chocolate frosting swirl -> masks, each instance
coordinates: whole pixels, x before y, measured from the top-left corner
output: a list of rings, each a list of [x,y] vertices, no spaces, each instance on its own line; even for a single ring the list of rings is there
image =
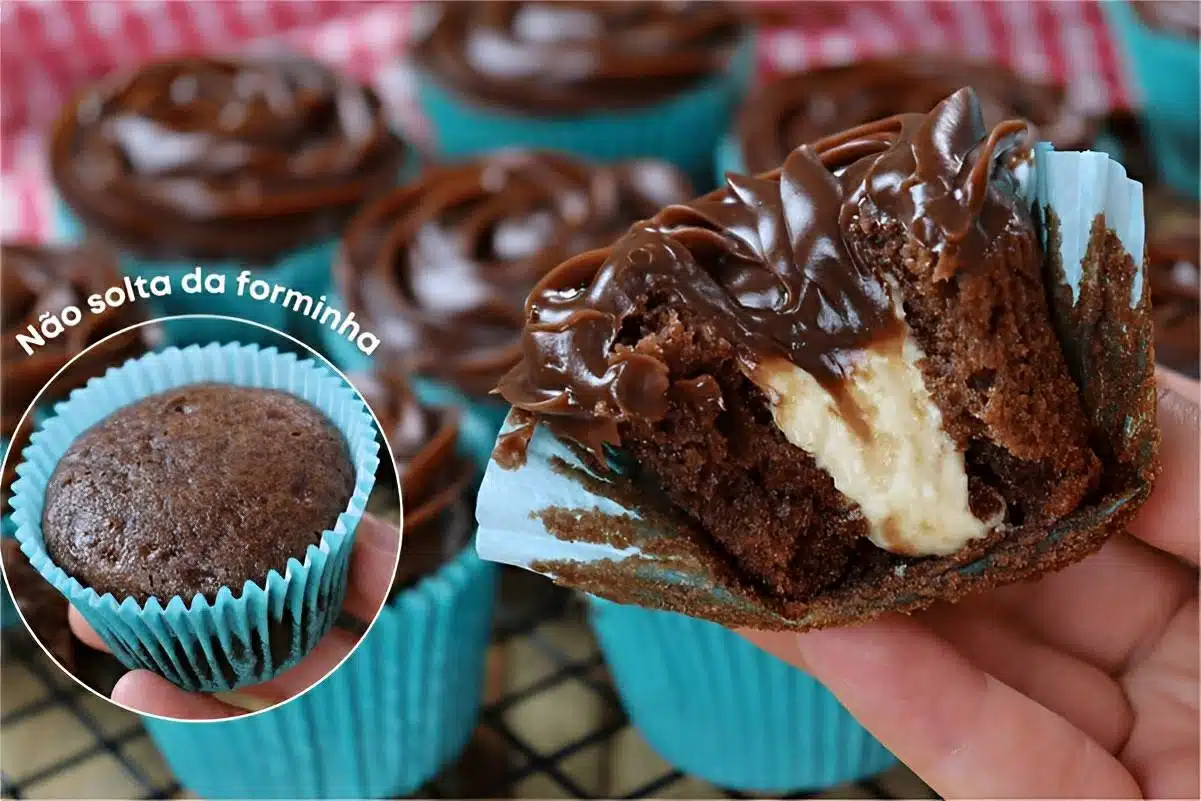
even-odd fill
[[[725,187],[686,205],[669,206],[651,220],[637,225],[612,247],[576,256],[548,274],[529,296],[520,362],[501,380],[500,391],[506,400],[547,423],[556,433],[586,445],[601,459],[604,445],[620,446],[619,424],[626,419],[661,420],[669,392],[719,392],[709,376],[674,382],[651,348],[637,348],[622,338],[628,318],[642,306],[666,303],[688,309],[735,346],[748,374],[767,358],[785,357],[833,389],[840,383],[856,353],[896,333],[899,322],[887,279],[856,251],[850,232],[865,218],[896,220],[915,244],[933,255],[935,281],[949,280],[960,262],[982,258],[999,233],[1029,216],[1010,167],[1017,158],[1029,157],[1031,138],[1027,123],[1013,119],[986,130],[975,93],[967,89],[956,92],[928,114],[902,114],[854,128],[794,150],[781,169],[755,177],[728,174]],[[497,446],[503,463],[520,458],[523,431]]]
[[[0,348],[5,374],[3,400],[0,404],[3,419],[2,434],[11,437],[22,415],[51,378],[84,348],[146,318],[131,302],[95,315],[87,307],[88,296],[122,284],[122,278],[110,253],[95,247],[59,248],[29,244],[5,243],[0,250],[3,268],[0,272],[0,325],[3,329],[3,343]],[[154,333],[143,327],[109,339],[52,384],[43,400],[57,400],[106,369],[144,351]],[[76,306],[82,314],[79,322],[28,355],[16,340],[16,334],[27,333],[30,324],[38,331],[42,314],[59,315],[66,306]]]
[[[659,3],[655,2],[539,2],[456,2],[424,5],[421,12],[432,14],[414,48],[417,61],[423,69],[456,90],[486,103],[538,113],[566,114],[595,109],[641,106],[670,96],[724,70],[744,33],[746,19],[733,4],[714,2]]]
[[[283,252],[331,237],[365,196],[395,183],[406,149],[388,128],[375,92],[343,79],[316,62],[293,58],[228,59],[184,57],[151,63],[131,73],[109,76],[68,105],[56,124],[51,141],[51,169],[59,193],[88,228],[139,256],[154,258],[234,258],[250,262],[269,261]]]
[[[465,548],[473,529],[471,491],[477,470],[458,451],[459,423],[457,411],[423,406],[413,395],[403,374],[393,367],[383,367],[373,374],[353,377],[353,383],[375,414],[392,451],[394,471],[398,474],[404,512],[401,556],[392,591],[393,595],[432,572]]]
[[[1147,196],[1148,250],[1149,277],[1152,297],[1156,357],[1159,362],[1193,377],[1198,377],[1201,357],[1201,214],[1197,203],[1159,192],[1149,192]]]
[[[1063,149],[1086,148],[1095,134],[1097,122],[1072,104],[1063,88],[1032,82],[999,65],[955,58],[922,55],[877,59],[785,76],[763,86],[746,101],[736,126],[745,169],[756,174],[779,166],[793,149],[845,129],[896,114],[930,109],[957,89],[968,85],[975,90],[987,125],[1018,117],[1032,121],[1042,139],[1050,140]]]
[[[531,288],[549,270],[576,253],[613,242],[633,221],[649,216],[666,204],[682,200],[691,194],[686,178],[669,166],[653,161],[594,167],[559,155],[514,151],[463,164],[428,169],[419,180],[376,200],[357,215],[347,228],[336,272],[341,292],[349,308],[382,338],[384,352],[400,356],[408,370],[441,378],[474,396],[485,396],[520,356],[518,341],[523,321],[523,304]]]

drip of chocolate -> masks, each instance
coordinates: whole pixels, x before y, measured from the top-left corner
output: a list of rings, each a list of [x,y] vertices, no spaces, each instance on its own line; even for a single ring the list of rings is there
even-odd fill
[[[1160,191],[1154,191],[1147,194],[1148,269],[1151,288],[1155,347],[1157,361],[1185,374],[1197,377],[1200,369],[1201,349],[1201,213],[1196,202],[1179,198]]]
[[[419,66],[454,89],[487,103],[539,113],[570,114],[597,108],[622,108],[644,105],[682,91],[725,69],[746,28],[746,20],[735,4],[712,2],[456,2],[422,5],[415,54]]]
[[[89,229],[143,258],[236,258],[250,262],[269,261],[283,252],[334,236],[355,207],[369,194],[394,184],[406,150],[389,130],[378,98],[372,90],[344,80],[319,63],[295,58],[230,59],[183,57],[148,64],[131,73],[113,75],[83,93],[59,118],[51,139],[51,168],[58,192]]]
[[[983,259],[995,237],[1019,224],[1034,235],[1011,168],[1016,159],[1030,156],[1030,133],[1024,121],[1006,121],[987,131],[975,93],[964,88],[925,114],[904,114],[854,128],[794,150],[781,169],[759,176],[727,175],[726,187],[685,205],[669,206],[650,220],[637,225],[611,248],[579,255],[550,272],[529,296],[520,362],[500,381],[502,397],[563,437],[583,444],[603,461],[605,445],[620,446],[619,424],[628,419],[659,420],[666,411],[668,392],[717,392],[703,380],[674,381],[650,342],[637,343],[637,309],[662,305],[684,308],[735,346],[748,375],[767,359],[786,358],[835,392],[860,351],[895,338],[901,329],[890,284],[869,260],[850,246],[848,232],[867,219],[897,221],[913,243],[936,259],[935,281],[951,281],[960,265]],[[521,434],[502,441],[498,456],[509,465],[520,462]]]
[[[520,355],[518,343],[526,295],[540,278],[571,255],[611,243],[636,220],[650,216],[665,205],[686,199],[692,194],[686,178],[666,164],[648,161],[596,167],[550,153],[507,152],[463,164],[430,169],[419,179],[365,206],[347,228],[336,270],[339,287],[348,307],[382,338],[384,352],[403,361],[409,371],[436,376],[479,398],[487,395]]]
[[[111,254],[97,247],[59,248],[29,244],[5,243],[0,249],[0,327],[4,332],[0,352],[5,372],[3,400],[0,405],[3,420],[0,433],[10,438],[22,414],[52,377],[83,349],[145,318],[131,302],[94,315],[87,306],[87,297],[121,285],[122,278]],[[150,332],[143,327],[107,340],[48,388],[45,401],[61,398],[94,376],[145,350]],[[81,313],[78,325],[63,327],[62,333],[28,354],[16,339],[16,334],[28,334],[29,325],[40,333],[43,313],[58,316],[67,306],[75,306]]]
[[[999,65],[954,58],[923,55],[878,59],[783,76],[763,86],[745,103],[736,128],[745,169],[755,174],[778,167],[794,148],[851,127],[900,113],[928,110],[960,87],[970,86],[977,94],[986,124],[992,125],[1011,118],[1026,118],[1039,130],[1039,138],[1051,141],[1062,149],[1087,148],[1096,133],[1097,121],[1071,102],[1064,88],[1032,82]]]
[[[398,571],[389,597],[412,585],[458,554],[466,545],[473,529],[473,520],[470,488],[476,475],[475,467],[457,452],[459,429],[458,414],[454,410],[424,407],[412,393],[403,375],[393,367],[384,366],[371,375],[355,376],[353,382],[376,416],[392,451],[394,472],[398,474],[404,512],[402,547]]]

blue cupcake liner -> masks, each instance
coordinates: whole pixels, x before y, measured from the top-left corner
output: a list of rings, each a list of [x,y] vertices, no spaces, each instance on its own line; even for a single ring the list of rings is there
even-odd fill
[[[1197,198],[1201,192],[1201,77],[1198,66],[1201,61],[1201,48],[1196,40],[1190,40],[1169,32],[1156,30],[1143,23],[1128,0],[1113,0],[1101,4],[1111,28],[1118,34],[1128,68],[1140,90],[1144,125],[1160,177],[1186,196]]]
[[[216,345],[173,348],[134,359],[75,390],[66,401],[55,405],[55,415],[34,433],[14,485],[12,504],[17,537],[34,568],[72,602],[126,668],[148,668],[190,692],[228,690],[267,680],[296,664],[330,628],[341,608],[354,532],[374,483],[379,447],[373,422],[359,396],[330,371],[310,360],[251,345]],[[141,604],[131,597],[119,599],[86,587],[55,565],[44,548],[41,525],[45,489],[59,459],[82,432],[120,408],[149,395],[204,381],[283,390],[307,401],[327,415],[346,439],[356,470],[356,485],[346,510],[301,559],[289,559],[282,573],[274,569],[258,583],[249,580],[241,587],[223,587],[214,597],[151,599]]]
[[[820,789],[875,775],[896,764],[896,758],[867,732],[818,681],[716,624],[669,612],[626,606],[590,597],[590,618],[623,704],[632,722],[654,750],[677,768],[725,788],[769,792]]]
[[[715,152],[715,166],[718,184],[722,184],[726,173],[732,173],[745,174],[746,168],[738,138],[735,134],[729,133],[721,138]]]
[[[606,163],[637,158],[657,158],[673,163],[691,176],[699,193],[713,187],[713,152],[721,136],[728,130],[732,118],[752,79],[755,63],[755,35],[749,32],[734,52],[728,70],[675,97],[645,107],[589,113],[576,116],[535,118],[480,104],[443,85],[434,76],[417,69],[417,101],[433,129],[438,154],[449,159],[461,159],[507,147],[555,150]]]
[[[424,403],[468,409],[489,426],[493,437],[500,429],[509,410],[509,405],[498,398],[472,398],[440,381],[417,377],[412,380],[413,390]],[[326,326],[321,332],[321,341],[318,349],[335,365],[347,374],[371,372],[375,358],[363,354],[353,343]],[[330,303],[342,309],[340,294],[334,293],[330,296]]]
[[[222,315],[253,320],[273,328],[289,332],[306,332],[313,323],[304,316],[281,305],[237,295],[235,280],[240,272],[249,268],[253,279],[261,279],[271,285],[280,284],[310,296],[314,304],[331,288],[331,269],[337,245],[334,239],[287,253],[270,266],[247,267],[235,261],[165,261],[141,259],[125,252],[118,255],[123,274],[135,279],[167,275],[171,277],[172,295],[145,301],[154,316],[201,314]],[[182,346],[220,341],[244,341],[269,332],[228,320],[193,318],[163,322],[164,335],[171,344]],[[200,266],[206,274],[222,274],[225,278],[225,294],[184,294],[179,281]],[[81,241],[84,237],[85,227],[61,199],[56,206],[55,222],[57,234],[66,241]],[[261,344],[271,344],[268,339],[256,340]]]
[[[373,798],[410,794],[452,762],[467,744],[478,718],[499,568],[478,558],[470,545],[457,558],[388,604],[355,652],[332,675],[303,695],[277,708],[236,720],[197,724],[144,718],[145,727],[181,783],[200,796],[211,798]],[[465,414],[459,446],[480,464],[487,459],[493,437],[482,421]]]

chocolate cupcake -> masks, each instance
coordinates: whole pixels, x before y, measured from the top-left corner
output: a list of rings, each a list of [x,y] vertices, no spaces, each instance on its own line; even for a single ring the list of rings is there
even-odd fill
[[[636,485],[628,490],[665,513],[708,558],[729,589],[755,599],[794,627],[836,625],[885,608],[911,608],[1039,574],[1097,549],[1114,525],[1081,524],[1067,537],[1060,526],[1082,517],[1104,493],[1124,494],[1123,515],[1138,504],[1155,472],[1153,395],[1146,357],[1146,286],[1125,243],[1140,240],[1141,225],[1097,225],[1124,208],[1142,208],[1136,197],[1094,213],[1105,184],[1095,180],[1092,195],[1054,166],[1080,157],[1093,181],[1096,166],[1120,176],[1111,192],[1142,192],[1100,154],[1046,154],[1038,191],[1062,190],[1074,205],[1037,206],[1045,219],[1037,226],[1022,175],[1032,168],[1030,126],[1019,120],[986,127],[973,91],[960,90],[927,114],[898,115],[798,147],[780,169],[755,177],[730,174],[726,190],[667,208],[608,248],[579,255],[553,270],[530,295],[521,360],[498,386],[522,424],[501,437],[489,476],[519,464],[535,425],[580,448],[589,469]],[[590,522],[536,512],[530,515],[570,541],[603,536],[624,543],[605,514]],[[718,616],[719,622],[771,624],[771,617],[738,618],[747,610],[690,608],[682,591],[658,598],[655,605]],[[1078,260],[1107,275],[1081,284],[1079,263],[1045,261],[1040,227],[1060,259]],[[597,575],[574,571],[587,589],[624,598]],[[1008,567],[960,572],[958,568],[998,561],[1002,552]]]
[[[390,597],[412,586],[457,556],[466,546],[474,528],[474,500],[473,479],[478,478],[478,468],[460,453],[459,411],[428,406],[419,402],[399,370],[384,368],[372,374],[351,376],[352,381],[374,413],[392,451],[393,464],[381,466],[383,488],[395,486],[398,475],[404,514],[402,554]]]
[[[335,272],[344,305],[382,339],[380,359],[398,358],[409,371],[437,380],[474,399],[484,401],[502,375],[520,358],[519,340],[526,294],[548,270],[569,256],[610,243],[632,223],[691,195],[687,180],[673,168],[659,162],[632,162],[609,166],[589,166],[568,157],[546,153],[507,152],[463,164],[432,168],[413,182],[369,204],[348,225]],[[330,351],[346,344],[331,331]],[[362,366],[345,357],[338,359],[346,370]]]
[[[1185,200],[1163,191],[1153,191],[1147,197],[1147,251],[1155,327],[1155,350],[1157,361],[1194,378],[1198,377],[1201,354],[1201,333],[1199,295],[1201,291],[1201,216],[1196,202]]]
[[[235,721],[198,725],[146,720],[147,729],[182,785],[206,798],[283,797],[385,798],[413,793],[458,758],[476,726],[490,636],[497,575],[497,566],[481,561],[468,543],[474,527],[471,511],[480,465],[486,460],[493,440],[491,429],[471,412],[432,408],[415,399],[401,374],[390,367],[352,379],[374,411],[391,446],[395,464],[381,466],[381,482],[385,471],[399,471],[405,511],[399,571],[390,598],[356,650],[331,676],[286,706]],[[272,742],[272,760],[248,758],[245,743]],[[323,742],[322,759],[313,759],[312,743]]]
[[[315,408],[286,392],[219,384],[198,384],[152,395],[117,411],[75,439],[56,466],[46,490],[42,532],[47,552],[60,568],[98,593],[145,602],[149,597],[190,599],[201,594],[212,600],[220,589],[263,580],[272,569],[283,573],[290,559],[301,559],[346,508],[354,489],[354,467],[344,439],[330,421]]]
[[[101,248],[61,248],[22,243],[5,243],[0,249],[2,292],[0,309],[3,338],[0,354],[6,368],[0,431],[5,438],[12,437],[19,420],[54,375],[84,349],[146,318],[132,301],[112,308],[106,304],[99,314],[88,309],[89,296],[103,296],[107,289],[121,286],[122,278],[111,255]],[[143,327],[107,340],[47,389],[42,401],[49,402],[66,396],[70,390],[130,357],[140,354],[156,341],[156,330]],[[49,339],[41,333],[48,314],[61,323],[69,306],[81,312],[75,325],[46,326],[55,336]],[[41,345],[31,344],[32,355],[17,341],[17,334],[45,341]]]
[[[125,667],[151,669],[187,690],[225,690],[264,681],[293,666],[316,645],[340,612],[354,531],[371,488],[378,462],[375,429],[361,399],[336,376],[313,362],[253,346],[212,346],[159,351],[130,361],[71,395],[33,435],[24,453],[12,503],[16,534],[32,566],[77,608]]]
[[[1097,121],[1073,104],[1064,88],[1033,82],[1000,65],[956,58],[921,55],[869,60],[780,77],[754,92],[742,108],[719,171],[759,173],[776,168],[798,146],[860,124],[899,113],[928,110],[961,86],[971,86],[977,94],[987,124],[995,124],[1009,118],[1023,118],[1033,122],[1039,137],[1065,149],[1086,149],[1096,134]]]
[[[325,290],[334,236],[363,199],[396,183],[407,149],[390,130],[375,92],[341,77],[319,63],[295,57],[204,58],[178,57],[147,64],[131,72],[112,75],[81,93],[64,109],[51,134],[50,155],[54,184],[65,205],[63,222],[69,233],[97,236],[119,248],[124,269],[133,276],[171,275],[176,281],[196,265],[227,274],[226,293],[186,295],[176,286],[171,296],[156,300],[165,314],[205,312],[242,316],[280,326],[287,322],[287,308],[237,296],[231,283],[238,270],[252,267],[258,277],[316,296]]]
[[[419,73],[419,101],[434,127],[438,149],[448,156],[472,155],[504,146],[558,150],[605,162],[654,156],[674,163],[704,185],[711,181],[710,155],[750,80],[753,64],[753,44],[748,17],[733,3],[454,2],[422,5],[414,54]]]

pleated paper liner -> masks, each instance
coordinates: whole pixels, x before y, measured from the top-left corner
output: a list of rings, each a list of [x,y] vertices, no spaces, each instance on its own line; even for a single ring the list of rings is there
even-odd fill
[[[331,371],[313,361],[251,345],[214,345],[171,348],[131,360],[74,392],[35,433],[19,467],[12,503],[16,534],[33,567],[70,600],[126,667],[151,669],[184,689],[195,691],[228,690],[264,681],[295,665],[329,629],[341,608],[354,533],[374,483],[379,447],[374,423],[359,396]],[[259,580],[221,589],[213,598],[149,598],[145,603],[98,594],[56,566],[44,548],[41,525],[45,489],[56,464],[77,436],[121,407],[158,392],[207,381],[279,390],[301,397],[324,413],[345,437],[355,468],[355,488],[346,508],[316,544]]]

